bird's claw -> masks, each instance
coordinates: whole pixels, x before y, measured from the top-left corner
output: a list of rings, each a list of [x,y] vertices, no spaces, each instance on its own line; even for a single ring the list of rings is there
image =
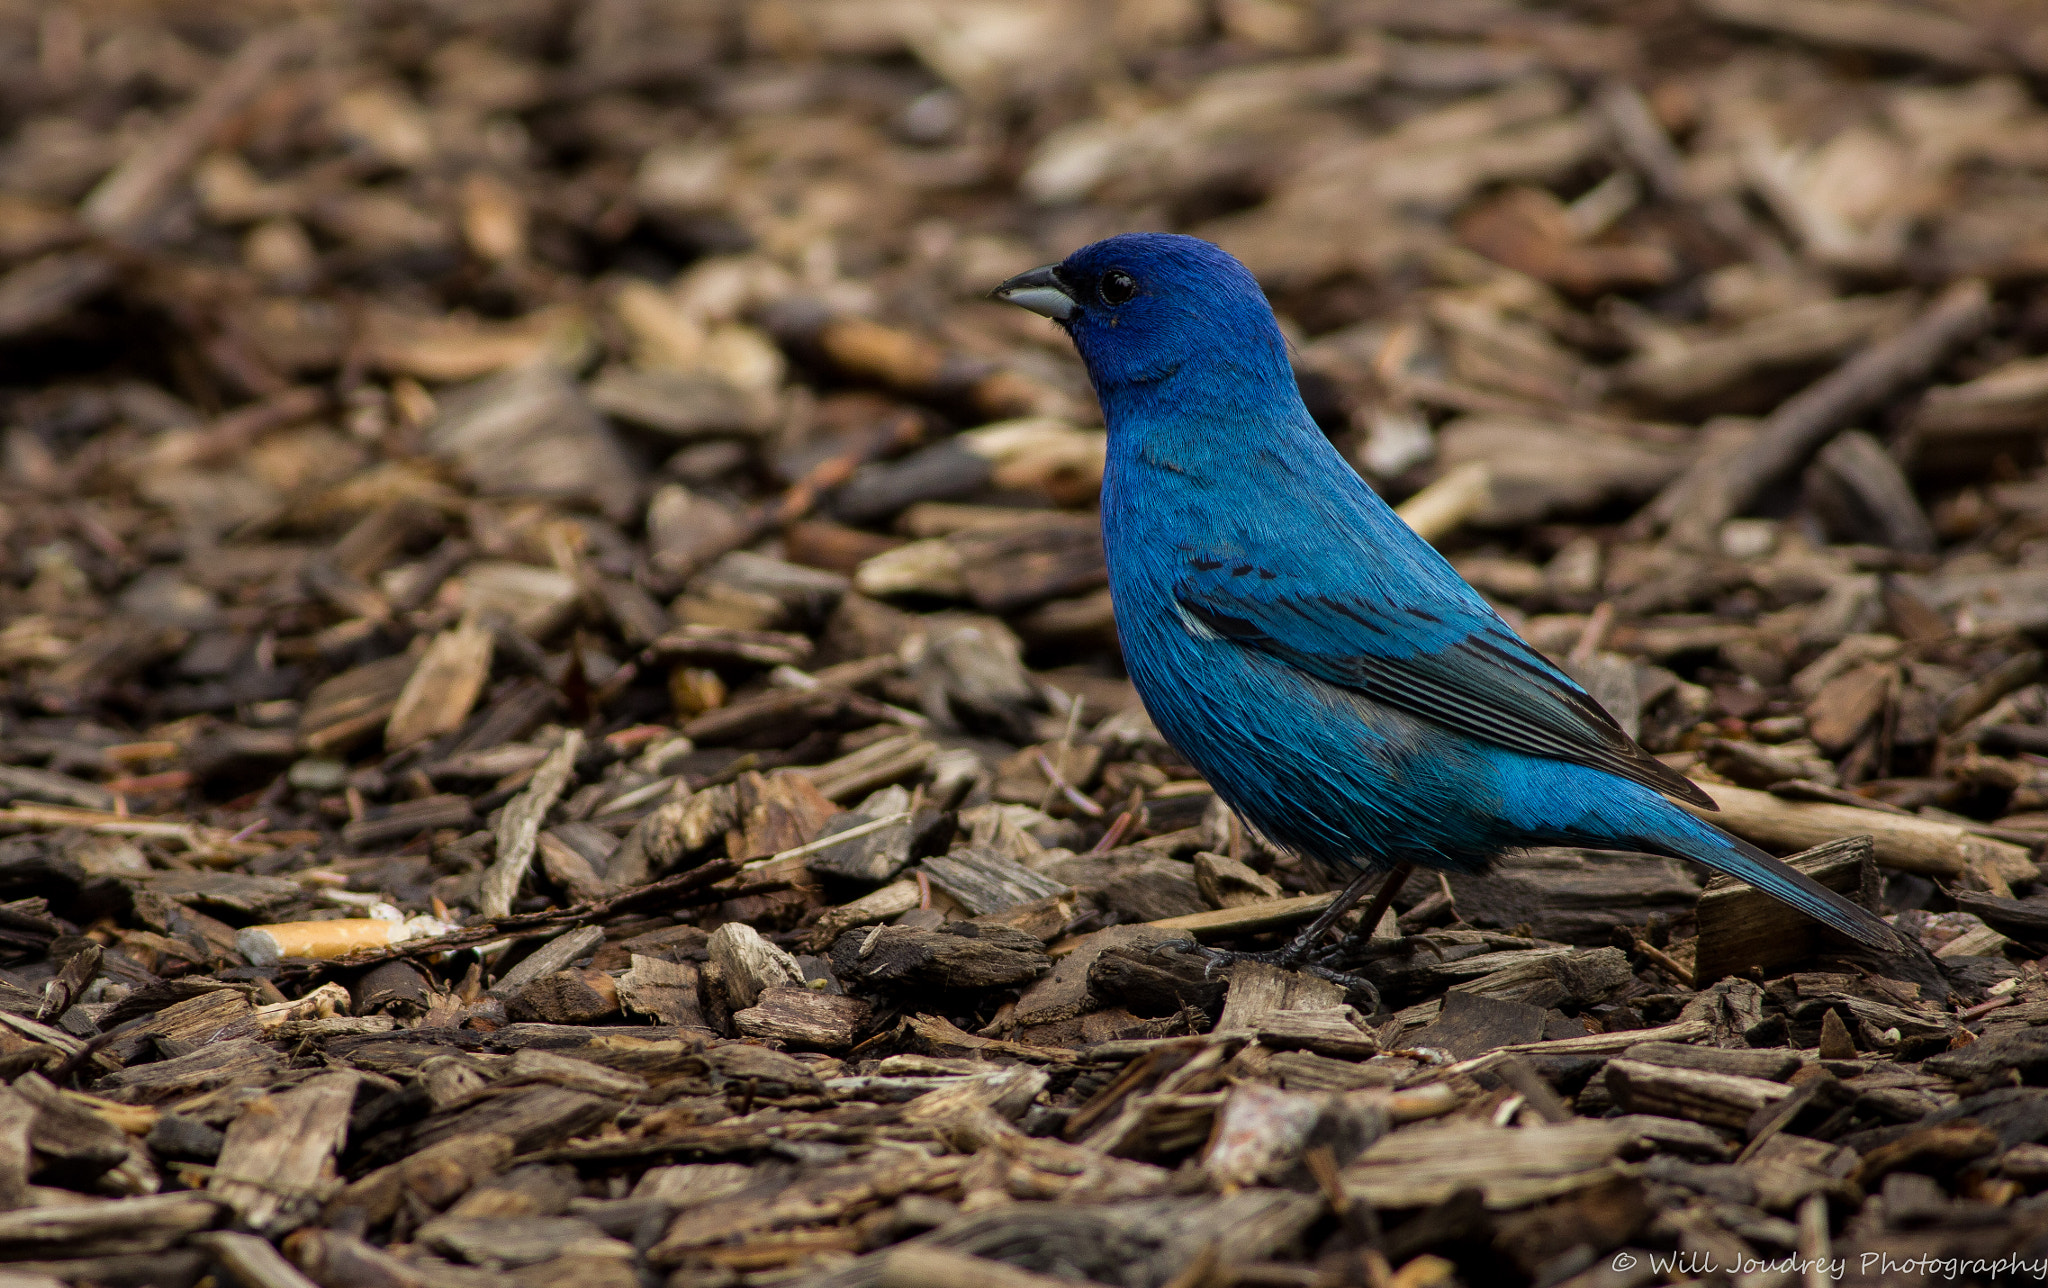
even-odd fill
[[[1359,1008],[1367,1014],[1377,1013],[1380,1005],[1379,989],[1369,979],[1325,966],[1322,962],[1341,956],[1339,948],[1313,958],[1290,946],[1279,949],[1264,951],[1241,951],[1207,948],[1199,949],[1208,959],[1204,968],[1205,978],[1212,977],[1218,968],[1245,962],[1256,962],[1302,973],[1338,985],[1350,996],[1362,996],[1370,1000],[1371,1006]]]
[[[1218,966],[1230,966],[1244,961],[1270,965],[1290,970],[1301,968],[1305,955],[1290,946],[1285,948],[1263,951],[1236,951],[1203,947],[1198,949],[1207,959],[1204,969],[1204,978],[1212,978]]]

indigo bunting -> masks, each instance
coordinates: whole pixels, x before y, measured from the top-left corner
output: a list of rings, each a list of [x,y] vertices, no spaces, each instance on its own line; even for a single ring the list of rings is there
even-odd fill
[[[1714,807],[1699,787],[1648,754],[1589,695],[1530,646],[1362,481],[1322,433],[1303,405],[1276,319],[1253,276],[1220,248],[1187,236],[1133,233],[1104,240],[1001,284],[993,296],[1056,320],[1076,344],[1102,406],[1110,440],[1100,508],[1118,635],[1130,677],[1158,728],[1251,827],[1276,845],[1358,878],[1281,959],[1295,964],[1378,874],[1390,874],[1359,933],[1369,934],[1410,865],[1474,873],[1511,847],[1558,845],[1674,855],[1748,882],[1872,948],[1903,947],[1885,922],[1753,846],[1700,821],[1665,798]]]

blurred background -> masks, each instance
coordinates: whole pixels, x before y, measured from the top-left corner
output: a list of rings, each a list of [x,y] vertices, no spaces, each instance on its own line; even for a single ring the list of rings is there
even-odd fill
[[[286,1250],[321,1283],[502,1282],[472,1266],[520,1264],[529,1283],[789,1283],[932,1228],[981,1230],[1002,1256],[1124,1284],[1599,1282],[1595,1244],[1826,1254],[1830,1232],[1902,1253],[2038,1245],[2048,1154],[2028,1077],[2040,1077],[2048,784],[2048,10],[2036,0],[163,0],[0,0],[0,1071],[0,1256],[34,1251],[75,1283],[191,1285],[241,1244],[185,1241],[222,1214],[193,1194],[112,1209],[93,1196],[208,1187],[273,1238],[314,1218],[267,1198],[361,1178]],[[1832,842],[1811,869],[1892,915],[1943,961],[1820,972],[1806,924],[1673,862],[1548,850],[1402,891],[1399,940],[1375,940],[1379,996],[1276,970],[1227,985],[1177,938],[1194,917],[1214,943],[1267,944],[1322,878],[1252,837],[1152,729],[1119,665],[1096,512],[1106,439],[1083,372],[1055,325],[983,297],[1003,277],[1139,228],[1210,237],[1252,266],[1281,314],[1308,406],[1350,462],[1653,752],[1710,787],[1728,827],[1780,854]],[[1489,1086],[1438,1066],[1544,1038],[1583,1041]],[[1333,1176],[1382,1131],[1457,1108],[1478,1136],[1395,1132],[1385,1166]],[[731,1155],[815,1187],[772,1219],[739,1165],[652,1164]],[[403,1181],[385,1164],[475,1132],[516,1140]],[[906,1128],[909,1098],[969,1086],[960,1120]],[[1656,1184],[1608,1167],[1623,1143],[1666,1150]],[[475,1179],[479,1208],[388,1259]],[[3,1210],[59,1201],[101,1206],[75,1226]],[[1557,1207],[1553,1153],[1601,1184]],[[626,1073],[618,1033],[670,1044]],[[1747,1123],[1758,1170],[1716,1168]],[[597,1225],[522,1226],[575,1200]],[[1370,1207],[1420,1210],[1385,1241]],[[276,1164],[283,1120],[315,1144]],[[940,1127],[979,1159],[932,1158]]]
[[[1956,781],[1937,741],[1939,704],[2048,626],[2048,486],[2038,473],[2048,414],[2048,201],[2048,22],[2033,5],[1844,0],[1510,3],[1505,0],[1061,0],[21,5],[5,12],[0,176],[0,660],[19,720],[58,720],[57,747],[11,742],[24,757],[153,801],[336,810],[347,765],[278,774],[300,759],[448,750],[512,682],[541,677],[594,732],[697,719],[764,678],[738,654],[655,644],[679,630],[808,632],[823,663],[896,647],[935,609],[967,609],[1096,718],[1128,708],[1092,515],[1104,441],[1084,374],[1055,326],[982,297],[1002,277],[1123,229],[1177,229],[1214,239],[1252,265],[1279,308],[1311,410],[1363,474],[1407,512],[1540,647],[1564,656],[1657,752],[1719,754],[1754,784],[1813,773],[1905,806],[2033,815],[2039,773],[2020,760]],[[1079,717],[1041,693],[1025,715],[987,703],[961,730],[1027,744]],[[954,718],[897,676],[893,699]],[[2039,714],[2025,683],[2001,729]],[[1793,751],[1759,752],[1753,722]]]

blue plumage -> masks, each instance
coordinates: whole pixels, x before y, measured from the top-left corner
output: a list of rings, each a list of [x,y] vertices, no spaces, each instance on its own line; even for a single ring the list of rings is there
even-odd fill
[[[1389,869],[1403,863],[1472,872],[1514,846],[1553,844],[1646,851],[1686,858],[1752,883],[1870,946],[1898,946],[1885,923],[1758,850],[1692,817],[1664,795],[1712,805],[1699,788],[1642,751],[1588,695],[1530,647],[1362,482],[1315,425],[1302,403],[1272,310],[1249,272],[1218,248],[1190,237],[1139,233],[1108,239],[1004,284],[996,294],[1060,321],[1074,339],[1102,403],[1110,438],[1101,514],[1125,665],[1156,724],[1230,805],[1271,840],[1330,866]]]

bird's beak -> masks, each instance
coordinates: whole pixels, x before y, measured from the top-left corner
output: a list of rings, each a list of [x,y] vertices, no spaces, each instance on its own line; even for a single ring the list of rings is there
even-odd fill
[[[1081,312],[1078,305],[1061,281],[1057,264],[1031,269],[1009,279],[991,291],[991,298],[1005,301],[1046,317],[1062,322],[1070,320]]]

